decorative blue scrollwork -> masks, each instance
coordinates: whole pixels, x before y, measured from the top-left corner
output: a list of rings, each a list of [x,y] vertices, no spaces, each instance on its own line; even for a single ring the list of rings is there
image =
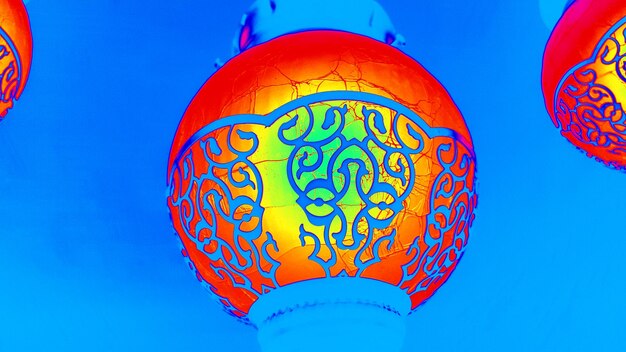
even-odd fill
[[[359,270],[357,277],[369,264],[381,260],[376,256],[366,261],[360,259],[363,251],[369,248],[375,237],[374,231],[388,228],[398,212],[404,208],[403,203],[413,189],[415,182],[415,166],[411,156],[416,156],[424,150],[424,138],[411,124],[407,124],[408,137],[413,139],[412,143],[405,142],[400,136],[397,117],[391,123],[391,132],[387,129],[380,111],[362,104],[360,114],[363,119],[364,135],[346,134],[346,116],[349,106],[332,106],[326,110],[321,127],[314,131],[315,117],[309,105],[306,116],[296,115],[279,128],[279,139],[283,143],[294,147],[288,159],[287,175],[292,189],[298,193],[298,202],[312,225],[324,228],[324,242],[331,253],[331,260],[323,261],[317,255],[318,247],[309,259],[317,261],[330,276],[330,269],[336,262],[337,256],[331,243],[336,243],[338,250],[358,250],[354,261]],[[348,204],[343,201],[352,186],[358,194],[358,204]],[[309,126],[294,138],[285,137],[286,133],[294,129],[297,124]],[[319,245],[316,236],[301,228],[300,239],[311,238]],[[375,246],[380,246],[383,239],[393,243],[394,230],[389,235],[379,239]],[[336,223],[339,231],[333,233],[330,226]],[[350,218],[347,213],[350,207],[356,208]],[[330,208],[323,214],[319,215],[322,207]],[[395,144],[391,144],[381,138],[393,139]],[[318,210],[314,213],[311,208]]]
[[[554,103],[554,116],[553,121],[556,127],[561,129],[561,133],[573,141],[577,148],[583,150],[587,145],[591,148],[600,148],[617,159],[626,155],[626,111],[620,98],[626,86],[626,16],[609,30],[600,40],[591,57],[572,68],[565,74],[559,83],[555,92]],[[604,160],[596,155],[597,160],[612,168],[626,170],[625,166],[620,164],[614,160]],[[582,152],[589,153],[589,149]]]
[[[16,97],[21,81],[21,64],[19,55],[11,39],[5,31],[0,26],[0,109],[0,113],[6,113],[6,110],[12,106],[12,102]],[[0,115],[0,120],[3,118]]]
[[[443,169],[436,177],[430,197],[430,203],[434,209],[427,215],[427,222],[430,226],[424,235],[423,240],[429,249],[438,249],[429,253],[420,253],[419,243],[421,238],[416,238],[409,250],[413,259],[403,267],[404,278],[405,282],[412,282],[407,291],[410,294],[426,290],[429,285],[443,278],[454,264],[460,260],[467,244],[469,230],[474,218],[473,212],[477,205],[476,191],[474,185],[474,179],[471,173],[475,171],[472,166],[474,158],[471,152],[463,144],[456,140],[452,140],[447,143],[441,143],[437,149],[437,159]],[[453,232],[452,246],[444,246],[444,233]],[[416,281],[414,280],[420,272],[426,273],[424,277]],[[437,202],[438,199],[445,199],[445,202]]]
[[[463,253],[476,202],[474,183],[474,155],[470,144],[452,129],[431,127],[413,111],[390,99],[363,92],[338,91],[318,93],[297,99],[264,116],[238,115],[220,119],[201,129],[184,144],[174,161],[170,177],[170,208],[180,236],[193,246],[189,249],[192,268],[233,315],[244,319],[246,306],[229,298],[228,290],[243,290],[246,297],[257,297],[285,282],[279,278],[283,257],[298,240],[303,249],[308,244],[308,259],[322,268],[325,276],[360,276],[375,264],[381,262],[392,249],[412,258],[401,269],[404,275],[401,283],[413,280],[407,289],[408,294],[422,290],[447,272]],[[298,226],[286,229],[267,218],[269,199],[276,196],[276,192],[292,193],[295,204],[282,205],[303,214]],[[425,216],[426,227],[408,235],[414,244],[401,244],[398,238],[399,216],[416,199],[427,204]],[[285,185],[277,185],[272,175],[286,175]],[[354,268],[333,268],[349,259]],[[422,254],[419,246],[425,244],[436,251]],[[300,216],[279,211],[279,217]],[[209,272],[210,277],[201,277],[198,271]],[[202,255],[202,260],[192,256],[194,251]],[[445,237],[452,245],[443,243]]]

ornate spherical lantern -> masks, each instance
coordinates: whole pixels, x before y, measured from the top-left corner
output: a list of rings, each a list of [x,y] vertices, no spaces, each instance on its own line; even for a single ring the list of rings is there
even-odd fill
[[[24,89],[30,68],[32,52],[32,39],[29,20],[25,7],[21,0],[0,0],[0,121],[4,118],[8,111],[13,105],[14,100],[18,99]]]
[[[182,252],[199,281],[203,282],[229,313],[258,328],[261,345],[267,351],[359,350],[364,351],[399,350],[403,337],[403,318],[425,301],[448,279],[464,252],[477,200],[475,189],[475,158],[471,137],[462,116],[447,92],[420,64],[384,41],[384,36],[368,36],[341,31],[318,29],[287,33],[246,48],[220,68],[197,93],[180,122],[170,154],[168,203],[174,227],[183,244]],[[325,336],[323,345],[306,343],[317,333]]]
[[[546,106],[555,126],[561,130],[561,134],[583,152],[610,167],[626,171],[626,2],[622,0],[569,0],[566,9],[553,31],[546,48],[543,63],[542,83]]]

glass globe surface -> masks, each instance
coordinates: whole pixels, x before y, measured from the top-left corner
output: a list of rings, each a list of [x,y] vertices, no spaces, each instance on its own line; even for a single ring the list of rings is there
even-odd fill
[[[576,0],[569,5],[553,31],[545,50],[543,62],[542,83],[546,107],[554,124],[565,138],[581,151],[610,167],[626,171],[626,114],[624,108],[626,101],[626,2],[619,0]]]
[[[449,277],[464,252],[477,199],[475,191],[475,158],[470,134],[461,115],[447,92],[423,67],[396,48],[364,36],[337,31],[311,31],[285,35],[253,47],[230,60],[208,80],[193,99],[178,127],[170,154],[168,207],[191,269],[231,314],[244,320],[257,298],[279,287],[309,280],[336,277],[360,277],[396,285],[410,297],[413,310],[431,296]]]
[[[0,117],[0,122],[5,117],[9,109],[13,107],[14,101],[19,98],[24,88],[30,70],[32,51],[32,39],[28,15],[24,6],[21,0],[0,0]]]

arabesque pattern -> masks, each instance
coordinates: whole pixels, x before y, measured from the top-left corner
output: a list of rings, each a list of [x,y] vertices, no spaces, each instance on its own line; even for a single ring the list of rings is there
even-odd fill
[[[174,161],[170,177],[170,196],[168,201],[174,225],[183,243],[183,250],[199,280],[204,281],[231,314],[243,319],[256,298],[274,288],[307,279],[340,276],[356,276],[377,279],[399,286],[411,296],[414,308],[425,300],[447,279],[464,251],[476,204],[475,181],[475,157],[469,143],[450,129],[431,127],[413,111],[390,99],[363,92],[337,91],[312,94],[290,102],[267,115],[237,115],[215,121],[196,133],[183,147]]]
[[[597,160],[612,168],[626,171],[626,114],[624,106],[626,102],[626,16],[603,36],[593,53],[592,57],[575,66],[563,77],[556,90],[553,119],[555,126],[561,129],[561,133],[577,147],[591,156],[595,156]]]
[[[21,65],[17,51],[10,38],[0,27],[0,121],[7,113],[9,109],[13,107],[13,102],[16,98],[17,92],[19,87],[22,74],[21,69]]]

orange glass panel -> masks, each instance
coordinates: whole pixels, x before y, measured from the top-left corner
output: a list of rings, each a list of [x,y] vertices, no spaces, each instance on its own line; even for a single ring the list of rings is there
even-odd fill
[[[0,122],[13,105],[14,100],[17,100],[23,91],[30,70],[32,51],[32,40],[28,16],[25,8],[21,0],[0,0]]]
[[[413,309],[430,297],[446,280],[463,254],[476,203],[475,182],[475,159],[471,138],[461,115],[443,87],[417,63],[393,47],[359,35],[330,31],[314,31],[283,36],[252,48],[233,58],[205,83],[188,108],[180,124],[171,151],[169,171],[170,196],[168,201],[174,226],[179,235],[191,267],[231,314],[244,319],[254,301],[269,290],[296,282],[323,277],[354,276],[376,279],[402,288],[412,297]]]
[[[556,26],[546,47],[543,64],[543,90],[547,109],[556,127],[560,128],[562,135],[583,152],[610,167],[626,171],[626,114],[624,108],[626,101],[626,2],[619,0],[576,0],[569,6]]]

